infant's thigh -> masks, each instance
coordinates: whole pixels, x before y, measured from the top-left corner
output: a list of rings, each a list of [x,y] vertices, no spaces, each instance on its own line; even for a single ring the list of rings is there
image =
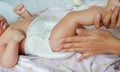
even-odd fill
[[[14,29],[13,31],[12,29],[12,34],[10,40],[14,40],[18,42],[20,42],[23,38],[24,40],[25,36],[24,32],[18,29]]]

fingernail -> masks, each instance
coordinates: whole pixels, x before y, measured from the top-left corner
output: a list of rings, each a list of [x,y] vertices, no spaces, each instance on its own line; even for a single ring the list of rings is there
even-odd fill
[[[82,60],[78,59],[77,58],[76,62],[80,62]]]
[[[64,50],[60,50],[60,52],[67,52]]]
[[[64,39],[61,39],[59,42],[60,44],[64,42]]]
[[[63,50],[63,46],[62,45],[58,45],[58,48],[57,46],[58,51],[59,51]]]
[[[77,29],[76,32],[79,36],[82,32],[82,30],[81,29]]]
[[[110,10],[114,11],[115,10],[115,6],[114,6],[110,8],[112,9]]]
[[[100,18],[100,14],[96,14],[98,15],[95,17]]]
[[[94,7],[92,6],[87,7],[90,9]]]

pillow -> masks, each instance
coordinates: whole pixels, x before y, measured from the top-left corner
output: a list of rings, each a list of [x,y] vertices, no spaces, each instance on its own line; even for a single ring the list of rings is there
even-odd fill
[[[13,8],[15,8],[11,5],[5,2],[1,1],[0,2],[0,15],[4,16],[7,20],[9,24],[10,23],[11,23],[15,21],[20,17],[14,13]]]

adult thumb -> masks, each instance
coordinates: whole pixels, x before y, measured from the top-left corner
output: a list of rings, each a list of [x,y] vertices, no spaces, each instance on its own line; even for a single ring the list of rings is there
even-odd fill
[[[88,30],[80,28],[76,29],[76,32],[78,36],[89,36],[93,34],[94,32],[94,30]]]

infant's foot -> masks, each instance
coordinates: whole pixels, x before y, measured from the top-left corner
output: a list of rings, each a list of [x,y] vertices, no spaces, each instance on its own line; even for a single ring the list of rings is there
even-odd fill
[[[32,17],[34,16],[28,11],[26,9],[23,4],[20,4],[14,8],[14,12],[23,18],[27,18]]]

